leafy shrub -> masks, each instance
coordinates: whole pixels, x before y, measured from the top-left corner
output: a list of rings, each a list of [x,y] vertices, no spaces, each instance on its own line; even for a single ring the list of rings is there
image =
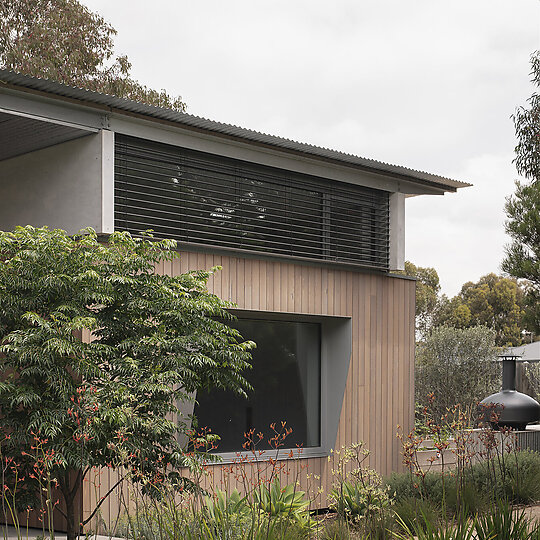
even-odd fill
[[[459,402],[464,409],[475,411],[478,399],[496,392],[500,382],[500,367],[490,360],[496,355],[495,344],[495,333],[492,329],[482,326],[476,326],[468,328],[458,328],[441,326],[434,329],[430,335],[418,345],[416,353],[415,386],[415,395],[421,411],[426,406],[430,412],[430,419],[439,425],[448,412]],[[430,403],[427,396],[433,394],[436,401]],[[426,418],[421,418],[421,423],[425,423]]]
[[[459,492],[456,477],[447,474],[443,477],[441,473],[430,472],[421,480],[408,472],[402,473],[393,473],[384,480],[396,503],[406,500],[410,501],[424,498],[455,515],[459,511],[463,510],[469,515],[480,513],[487,507],[489,495],[496,500],[504,499],[513,503],[526,504],[540,500],[540,453],[528,451],[506,453],[498,458],[473,465],[463,472],[463,481]]]
[[[282,488],[277,477],[270,486],[263,486],[259,489],[256,489],[254,493],[255,501],[259,508],[266,514],[270,516],[281,517],[295,517],[306,513],[309,507],[309,502],[304,499],[305,492],[297,490],[295,485],[289,484]]]
[[[479,463],[472,466],[468,478],[476,487],[479,492],[492,494],[495,500],[504,499],[514,503],[526,504],[540,500],[540,454],[527,450],[501,456],[492,460]]]
[[[489,512],[476,518],[474,523],[474,527],[478,540],[504,540],[508,539],[517,540],[529,540],[533,538],[534,531],[530,533],[532,522],[525,516],[524,511],[515,511],[507,501],[501,501]]]
[[[415,530],[415,528],[421,528],[425,531],[426,522],[434,524],[438,523],[440,519],[440,514],[438,506],[428,500],[424,500],[413,496],[409,496],[401,499],[394,504],[394,511],[399,525],[404,532],[408,530]],[[421,519],[423,515],[425,519]]]
[[[354,483],[346,481],[338,488],[332,489],[330,496],[332,503],[332,507],[341,515],[355,522],[363,518],[368,518],[386,509],[391,503],[387,489],[379,485]]]
[[[385,479],[385,483],[390,493],[396,501],[398,501],[409,498],[421,498],[423,494],[425,498],[439,503],[443,500],[442,493],[442,487],[441,474],[433,472],[426,473],[422,481],[415,476],[412,476],[410,472],[396,473],[395,472]]]
[[[445,500],[447,512],[456,515],[461,512],[471,517],[486,510],[489,504],[489,495],[482,491],[472,482],[463,482],[458,491],[457,479],[452,477],[447,480],[446,498]]]
[[[393,504],[388,488],[383,484],[382,477],[375,471],[362,465],[370,454],[361,442],[349,446],[345,446],[334,452],[332,457],[334,461],[331,471],[334,478],[333,488],[329,494],[330,507],[338,512],[338,515],[353,524],[356,531],[363,538],[383,539],[388,537],[387,529],[390,525],[390,516],[389,507]]]

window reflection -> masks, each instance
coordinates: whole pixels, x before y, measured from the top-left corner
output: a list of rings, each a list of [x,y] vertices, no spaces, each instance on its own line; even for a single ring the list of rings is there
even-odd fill
[[[208,393],[198,392],[195,413],[200,427],[209,427],[221,437],[217,452],[241,451],[245,432],[253,428],[269,436],[271,423],[284,421],[294,430],[285,443],[290,448],[299,445],[307,448],[320,446],[320,368],[320,324],[316,323],[240,319],[233,323],[245,339],[249,339],[258,343],[253,355],[253,369],[244,374],[254,389],[247,400],[221,390],[214,390]],[[261,442],[260,448],[268,448],[267,440]]]

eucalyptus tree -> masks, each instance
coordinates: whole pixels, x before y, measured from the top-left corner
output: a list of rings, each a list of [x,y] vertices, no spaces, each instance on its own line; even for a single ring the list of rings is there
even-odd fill
[[[398,273],[416,278],[415,311],[417,337],[422,339],[428,336],[433,324],[433,319],[437,309],[439,302],[440,285],[438,273],[434,268],[417,266],[409,261],[405,261],[404,270]]]
[[[532,81],[535,89],[528,101],[528,107],[519,107],[514,116],[514,121],[517,139],[514,161],[517,171],[525,180],[516,182],[516,189],[514,195],[508,198],[505,208],[508,219],[506,223],[506,231],[512,241],[506,248],[506,256],[502,263],[502,269],[511,275],[526,280],[527,303],[528,307],[526,314],[529,324],[536,332],[540,333],[540,135],[540,95],[538,91],[540,84],[540,51],[536,51],[531,57],[532,71]]]
[[[117,31],[98,14],[91,11],[77,0],[0,0],[0,67],[31,76],[48,79],[66,84],[134,100],[152,105],[185,111],[185,104],[180,97],[170,95],[164,90],[159,91],[146,87],[131,77],[131,63],[126,55],[114,55],[114,37]]]
[[[526,306],[526,289],[514,278],[505,277],[490,273],[480,278],[476,283],[468,282],[463,285],[460,292],[453,298],[442,297],[437,308],[434,322],[436,326],[446,325],[458,328],[468,328],[481,325],[491,328],[495,331],[495,345],[500,346],[516,346],[522,344],[522,331],[527,325],[525,318]]]

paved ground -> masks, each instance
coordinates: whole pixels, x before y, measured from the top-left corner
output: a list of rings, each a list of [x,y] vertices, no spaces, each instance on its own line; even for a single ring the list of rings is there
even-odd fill
[[[535,518],[539,523],[540,521],[540,504],[539,504],[531,506],[525,507],[525,514],[530,517]]]
[[[15,528],[10,526],[7,527],[7,532],[5,525],[0,525],[0,540],[16,540],[19,538],[22,540],[33,540],[39,537],[43,537],[43,533],[42,529],[30,528],[28,530],[28,536],[27,533],[26,528],[20,530],[20,537],[18,536]],[[96,535],[98,536],[89,537],[93,540],[123,540],[108,536]],[[59,533],[55,535],[55,540],[66,540],[66,534]],[[78,538],[82,540],[87,538],[83,536]],[[48,531],[44,538],[49,538]]]
[[[1,525],[0,528],[0,540],[16,540],[19,538],[16,533],[15,529],[12,527],[7,527],[7,532],[5,526]],[[35,529],[29,528],[27,537],[26,533],[26,529],[21,530],[21,540],[32,540],[43,536],[42,529]],[[524,507],[525,513],[527,516],[535,519],[540,523],[540,504]],[[93,540],[124,540],[118,538],[99,535],[90,538]],[[55,540],[66,540],[66,534],[55,534]],[[83,540],[86,537],[79,537]],[[45,538],[49,537],[47,534]]]

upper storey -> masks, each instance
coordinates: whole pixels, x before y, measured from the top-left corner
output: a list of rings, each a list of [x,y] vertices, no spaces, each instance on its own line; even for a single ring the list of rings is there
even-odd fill
[[[0,229],[29,224],[63,228],[72,233],[89,225],[105,235],[117,228],[135,233],[151,228],[157,236],[177,239],[181,244],[282,257],[347,264],[382,271],[401,268],[404,256],[404,198],[409,195],[449,193],[468,184],[434,175],[305,144],[85,90],[0,70]]]

